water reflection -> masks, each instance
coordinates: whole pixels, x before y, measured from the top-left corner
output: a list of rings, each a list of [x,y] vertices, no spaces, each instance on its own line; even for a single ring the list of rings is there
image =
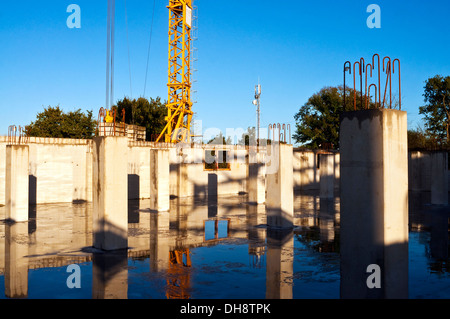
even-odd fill
[[[89,203],[62,205],[40,205],[33,208],[33,218],[27,223],[8,224],[0,221],[0,286],[4,284],[0,298],[74,298],[151,298],[190,299],[203,298],[340,298],[339,286],[342,282],[340,271],[340,198],[320,200],[318,191],[295,195],[294,229],[282,232],[268,227],[265,205],[249,205],[247,196],[217,197],[213,201],[205,199],[172,199],[170,212],[158,213],[151,210],[149,200],[129,201],[128,250],[107,253],[93,249],[92,208]],[[450,298],[450,293],[443,288],[450,286],[449,247],[449,210],[437,210],[427,205],[429,194],[418,193],[410,195],[410,270],[410,286],[409,297]],[[74,262],[82,267],[82,288],[79,293],[64,286],[68,275],[65,271],[66,267]],[[4,210],[0,207],[0,220],[4,220]],[[421,293],[428,287],[427,294]],[[355,253],[352,258],[359,259]]]
[[[28,260],[26,257],[28,254],[28,227],[27,223],[14,223],[5,225],[5,292],[5,296],[9,298],[26,298],[28,295]]]
[[[93,253],[93,266],[92,295],[93,299],[127,299],[128,283],[128,257],[127,250],[119,250],[112,252],[97,252]]]
[[[266,299],[293,299],[293,271],[294,249],[294,239],[292,230],[277,230],[269,228],[267,232],[267,250],[266,281]]]

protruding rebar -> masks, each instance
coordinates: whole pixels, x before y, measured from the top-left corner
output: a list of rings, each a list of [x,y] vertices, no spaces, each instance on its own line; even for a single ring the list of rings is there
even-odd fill
[[[366,102],[366,109],[369,109],[370,103],[370,89],[373,85],[375,88],[375,107],[377,104],[377,88],[376,84],[371,84],[368,89],[368,102]]]
[[[401,81],[400,60],[398,59],[394,59],[392,63],[392,73],[395,73],[395,61],[399,62],[398,63],[398,71],[399,77],[398,75],[399,83],[399,110],[401,110]]]
[[[383,58],[383,72],[386,72],[386,83],[384,96],[383,101],[383,107],[384,107],[386,99],[386,95],[388,83],[389,81],[389,89],[390,87],[389,93],[390,97],[389,95],[390,100],[389,107],[391,110],[392,106],[391,86],[391,61],[390,57],[387,56]],[[388,59],[388,61],[385,69],[385,60]]]
[[[343,106],[344,111],[346,107],[346,71],[349,71],[349,74],[351,74],[351,63],[350,61],[346,61],[344,64],[344,71],[343,69],[344,75],[344,89]],[[348,63],[348,67],[347,65]]]
[[[377,67],[378,65],[378,99],[380,109],[381,107],[381,77],[380,58],[379,54],[375,53],[372,58],[372,67],[374,70],[375,64],[375,56],[377,56],[378,60]]]

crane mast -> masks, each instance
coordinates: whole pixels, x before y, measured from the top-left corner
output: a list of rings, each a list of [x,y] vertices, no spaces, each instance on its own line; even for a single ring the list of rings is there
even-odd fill
[[[189,142],[191,137],[190,133],[192,116],[193,116],[192,107],[193,103],[191,99],[191,50],[192,36],[191,32],[192,26],[192,18],[193,0],[169,0],[169,51],[168,57],[169,61],[168,66],[168,95],[166,125],[156,142],[162,141],[163,136],[166,143]]]

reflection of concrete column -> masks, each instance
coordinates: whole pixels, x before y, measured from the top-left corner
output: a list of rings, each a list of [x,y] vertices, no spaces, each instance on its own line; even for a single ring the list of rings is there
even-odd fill
[[[293,204],[293,149],[292,145],[277,143],[273,143],[270,148],[271,152],[267,159],[270,163],[266,166],[267,172],[267,196],[266,200],[267,214],[267,222],[270,227],[292,227],[294,211]]]
[[[340,223],[341,249],[341,298],[407,298],[408,294],[408,190],[407,119],[406,112],[388,109],[375,109],[344,113],[341,122],[340,142],[341,158],[341,218]],[[374,263],[381,268],[381,288],[370,289],[367,285],[369,274],[366,269]]]
[[[73,207],[72,234],[72,238],[68,238],[68,242],[72,242],[74,247],[86,247],[91,245],[91,240],[90,235],[88,239],[88,226],[91,220],[88,214],[88,206],[86,203],[79,205],[74,205]]]
[[[265,205],[248,205],[246,214],[247,220],[247,231],[249,242],[249,246],[248,250],[252,260],[252,267],[259,267],[262,263],[263,257],[265,253],[266,230],[256,226],[266,224],[264,219],[265,213]]]
[[[150,269],[155,272],[167,269],[169,262],[169,246],[170,224],[170,214],[166,212],[162,212],[160,213],[151,213],[150,220]]]
[[[124,250],[117,250],[113,252],[99,253],[93,253],[93,277],[92,290],[93,299],[127,299],[128,289],[128,261],[127,250],[123,249]]]
[[[26,256],[28,255],[28,223],[17,223],[15,224],[5,226],[5,296],[9,298],[26,298],[28,295],[28,260]]]
[[[150,154],[151,158],[150,163],[150,170],[151,174],[150,178],[151,198],[151,209],[157,211],[169,211],[170,207],[170,171],[169,154],[169,150],[165,149],[152,149]]]
[[[6,218],[17,222],[28,221],[29,217],[28,207],[29,207],[29,145],[6,145],[6,171],[5,178],[6,182],[5,189],[6,211]]]
[[[449,218],[450,206],[432,205],[427,207],[427,213],[431,215],[431,231],[430,248],[432,257],[440,260],[444,260],[448,259],[449,237]]]
[[[125,249],[128,245],[128,202],[127,147],[128,140],[127,137],[94,137],[93,174],[93,219],[94,247],[106,250]]]
[[[334,241],[335,237],[335,201],[332,199],[325,199],[321,198],[320,201],[319,222],[320,234],[320,239],[323,243],[330,242]]]
[[[334,154],[320,154],[320,198],[334,198]]]
[[[431,155],[431,204],[444,205],[448,204],[448,152],[432,152]]]
[[[293,251],[294,243],[293,232],[292,230],[284,231],[278,231],[268,228],[267,234],[266,275],[266,299],[293,299],[293,279],[293,263],[294,255]]]

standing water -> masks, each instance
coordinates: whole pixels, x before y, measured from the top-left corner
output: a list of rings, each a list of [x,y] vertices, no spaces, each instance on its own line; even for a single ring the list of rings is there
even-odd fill
[[[248,205],[246,196],[219,197],[217,204],[199,199],[172,199],[170,213],[157,213],[150,210],[150,200],[130,201],[128,211],[128,250],[107,253],[92,248],[92,207],[91,203],[39,205],[30,207],[30,222],[12,224],[4,220],[5,207],[0,208],[0,298],[65,299],[119,298],[124,299],[278,299],[340,299],[340,218],[339,199],[321,201],[315,192],[295,194],[294,230],[278,231],[266,227],[265,205]],[[428,205],[430,193],[410,193],[409,232],[409,298],[450,298],[449,233],[449,215],[433,212]]]

